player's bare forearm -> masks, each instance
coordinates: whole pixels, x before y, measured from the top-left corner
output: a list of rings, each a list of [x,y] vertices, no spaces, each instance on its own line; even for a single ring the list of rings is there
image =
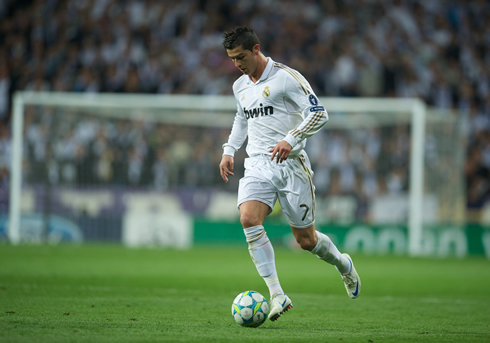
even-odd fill
[[[219,165],[220,173],[220,174],[222,178],[225,182],[228,182],[228,177],[229,175],[234,176],[234,173],[232,172],[234,168],[234,160],[232,156],[228,155],[223,155],[222,159]]]
[[[282,140],[272,149],[268,151],[272,153],[271,157],[271,161],[273,161],[276,156],[276,163],[281,163],[287,159],[292,149],[292,147],[289,143],[284,140]]]

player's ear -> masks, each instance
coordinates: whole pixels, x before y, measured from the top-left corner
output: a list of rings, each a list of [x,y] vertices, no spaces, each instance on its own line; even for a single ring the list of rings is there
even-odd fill
[[[255,46],[254,44],[253,51],[254,55],[258,55],[258,54],[260,51],[260,46],[261,45],[257,44]]]

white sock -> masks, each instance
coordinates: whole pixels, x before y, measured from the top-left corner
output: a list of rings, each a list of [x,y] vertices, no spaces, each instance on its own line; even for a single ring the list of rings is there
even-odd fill
[[[244,229],[245,236],[249,246],[249,252],[259,274],[264,280],[269,289],[271,297],[275,294],[284,294],[284,293],[279,282],[275,265],[274,251],[271,243],[262,225],[251,227]]]
[[[337,267],[337,269],[341,274],[345,274],[350,272],[350,263],[347,258],[343,257],[335,245],[328,236],[318,231],[316,231],[318,239],[317,245],[315,247],[311,252],[324,261]]]

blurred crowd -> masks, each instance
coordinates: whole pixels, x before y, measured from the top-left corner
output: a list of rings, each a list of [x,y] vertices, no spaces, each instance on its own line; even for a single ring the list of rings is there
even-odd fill
[[[180,0],[2,0],[0,4],[0,133],[0,177],[6,174],[9,152],[9,122],[12,93],[18,90],[86,92],[117,92],[175,94],[232,94],[232,83],[240,75],[221,46],[223,32],[239,25],[249,26],[257,32],[265,55],[300,71],[309,81],[318,96],[367,97],[418,97],[434,108],[456,110],[459,116],[468,120],[465,170],[468,208],[479,210],[489,201],[490,189],[490,10],[490,2],[483,0],[267,0]],[[37,162],[46,165],[47,157],[57,146],[74,161],[107,161],[91,169],[84,179],[86,183],[100,182],[100,174],[105,170],[121,183],[152,184],[160,174],[162,187],[187,184],[212,185],[220,181],[215,177],[216,156],[228,133],[221,129],[212,137],[201,134],[198,128],[188,127],[177,136],[155,123],[131,127],[130,122],[109,126],[102,123],[90,126],[96,119],[79,123],[65,123],[62,136],[54,135],[44,113],[31,109],[26,122],[28,149]],[[326,165],[328,177],[318,179],[318,188],[323,192],[352,192],[359,169],[338,174],[328,167],[333,158],[319,155],[315,165]],[[390,160],[396,161],[386,173],[374,177],[387,189],[406,190],[407,151],[393,148]],[[374,132],[362,144],[371,142],[370,149],[376,151],[376,137],[387,135],[403,147],[406,134]],[[329,154],[343,153],[335,142],[345,142],[346,138],[337,133],[331,137]],[[63,175],[73,179],[81,176],[72,165]],[[122,168],[109,167],[115,161],[125,168],[124,176],[115,176]],[[199,170],[208,170],[214,176],[200,177]],[[46,137],[57,137],[48,149]],[[106,150],[99,148],[105,144],[113,148]],[[205,156],[201,165],[195,162]],[[346,177],[352,181],[341,183]],[[62,176],[61,165],[57,173]]]
[[[166,123],[138,120],[106,118],[95,116],[89,111],[48,108],[40,108],[36,106],[27,106],[25,114],[25,142],[24,147],[26,158],[24,162],[25,180],[30,185],[49,183],[51,184],[93,186],[106,185],[148,187],[161,191],[177,187],[212,187],[219,184],[220,177],[217,167],[221,158],[220,150],[229,133],[229,129],[174,125]]]

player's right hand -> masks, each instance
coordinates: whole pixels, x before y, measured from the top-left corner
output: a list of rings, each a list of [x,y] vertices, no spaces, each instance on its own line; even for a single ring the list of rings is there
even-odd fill
[[[232,156],[228,155],[223,155],[222,159],[219,165],[221,177],[226,182],[228,182],[228,175],[230,175],[234,176],[233,170],[234,166],[234,160]]]

